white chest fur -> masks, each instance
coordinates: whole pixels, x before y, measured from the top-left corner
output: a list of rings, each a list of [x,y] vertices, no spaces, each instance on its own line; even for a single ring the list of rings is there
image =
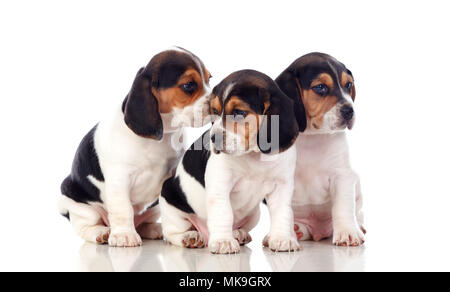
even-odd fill
[[[293,202],[293,206],[320,205],[328,204],[331,201],[330,190],[332,180],[339,172],[350,170],[349,154],[345,131],[334,134],[308,135],[301,135],[296,142],[298,157],[295,175],[295,190]]]
[[[172,138],[179,135],[181,132],[175,132],[165,133],[162,140],[158,141],[137,136],[127,127],[123,120],[123,113],[119,110],[113,119],[105,121],[99,124],[95,138],[95,147],[98,153],[100,164],[107,182],[112,181],[125,185],[129,191],[130,200],[132,204],[138,212],[145,208],[147,205],[156,201],[160,193],[162,185],[166,179],[170,177],[172,173],[183,153],[183,149],[177,150],[172,147]],[[104,185],[101,189],[102,200],[105,195]]]
[[[234,186],[230,194],[231,204],[233,208],[235,217],[239,220],[248,215],[247,212],[255,209],[267,195],[273,193],[279,184],[285,184],[287,179],[292,179],[293,167],[293,163],[296,158],[296,152],[295,147],[293,147],[284,153],[268,158],[258,153],[245,155],[237,159],[232,157],[228,162],[233,170],[233,175],[231,180]]]

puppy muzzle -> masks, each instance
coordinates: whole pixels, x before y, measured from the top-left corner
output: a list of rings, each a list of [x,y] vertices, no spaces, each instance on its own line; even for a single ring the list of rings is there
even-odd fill
[[[342,119],[342,124],[343,128],[348,128],[350,131],[353,127],[355,122],[355,113],[352,105],[344,105],[341,109],[340,111]]]
[[[211,142],[213,152],[216,154],[220,154],[222,151],[223,145],[223,141],[221,137],[221,135],[212,134],[211,139],[212,144]]]

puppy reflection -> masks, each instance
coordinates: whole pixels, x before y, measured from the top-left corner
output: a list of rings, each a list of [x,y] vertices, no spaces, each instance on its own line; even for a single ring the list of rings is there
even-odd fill
[[[322,242],[304,242],[302,252],[298,253],[291,253],[277,254],[265,248],[264,252],[266,259],[274,272],[361,272],[365,271],[365,248],[355,249],[351,249],[340,247],[330,247],[330,243],[326,241]]]
[[[242,247],[240,254],[223,255],[217,256],[211,256],[206,249],[184,249],[171,245],[166,245],[162,259],[165,272],[208,272],[212,271],[223,272],[250,272],[250,260],[252,251],[246,247]]]
[[[152,244],[152,252],[145,252],[150,247],[146,244],[144,247],[132,248],[127,249],[111,247],[104,245],[103,246],[90,243],[85,243],[80,250],[80,270],[83,272],[138,272],[142,271],[153,272],[159,272],[163,271],[159,258],[160,252]]]
[[[245,247],[242,250],[241,254],[234,255],[212,256],[205,250],[192,250],[182,249],[166,244],[163,241],[147,242],[142,247],[126,249],[110,247],[105,245],[102,246],[90,243],[85,243],[80,250],[80,271],[85,272],[206,272],[210,271],[223,272],[250,272],[250,266],[251,250]]]
[[[298,253],[276,253],[268,249],[264,249],[264,253],[267,260],[271,267],[273,272],[291,272],[296,271],[295,267],[296,267],[298,262],[299,262],[302,252]],[[302,265],[297,265],[300,266]]]

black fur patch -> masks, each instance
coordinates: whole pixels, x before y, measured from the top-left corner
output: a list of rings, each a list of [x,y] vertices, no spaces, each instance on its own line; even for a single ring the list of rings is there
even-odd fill
[[[98,157],[94,145],[94,137],[97,127],[96,125],[83,139],[76,153],[72,168],[72,173],[64,181],[61,186],[61,190],[62,194],[79,203],[99,202],[102,203],[100,196],[100,192],[97,187],[92,184],[87,177],[92,176],[99,181],[104,182],[104,177],[100,167]]]
[[[185,171],[205,187],[205,175],[207,164],[211,154],[209,150],[210,131],[206,131],[201,138],[197,140],[185,154],[182,163]],[[172,178],[166,181],[163,187],[162,193],[162,197],[165,198],[168,203],[182,211],[189,214],[194,214],[195,212],[187,201],[186,195],[183,191],[180,185],[180,181],[178,177]]]
[[[207,164],[211,154],[209,150],[209,146],[210,136],[210,131],[207,131],[185,154],[182,163],[185,171],[193,177],[205,187],[205,175]],[[198,145],[202,148],[197,148]],[[201,150],[194,150],[196,149],[203,149]],[[203,143],[206,141],[207,143]]]
[[[189,214],[196,214],[192,208],[187,201],[186,194],[181,190],[180,181],[178,177],[174,179],[174,177],[167,180],[164,184],[162,190],[161,195],[169,204],[182,211]]]
[[[159,205],[159,200],[158,200],[152,204],[148,209],[151,209]]]
[[[293,100],[294,104],[294,110],[297,122],[299,126],[299,130],[303,133],[306,129],[307,125],[307,119],[306,112],[297,83],[295,74],[288,69],[279,76],[276,80],[276,82],[280,88],[287,96]]]
[[[68,219],[69,222],[70,220],[70,213],[68,212],[65,214],[61,214],[62,216]]]

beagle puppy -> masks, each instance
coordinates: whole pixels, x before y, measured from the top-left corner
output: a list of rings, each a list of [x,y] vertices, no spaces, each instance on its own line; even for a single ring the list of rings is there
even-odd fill
[[[364,220],[362,210],[362,197],[360,179],[351,166],[349,156],[349,150],[346,137],[346,129],[352,129],[355,122],[355,114],[353,106],[356,94],[353,75],[342,63],[329,55],[318,53],[312,53],[298,59],[279,76],[276,81],[280,88],[290,97],[294,100],[298,124],[307,124],[306,130],[296,142],[297,150],[299,154],[295,176],[295,189],[293,203],[295,218],[295,229],[298,236],[301,240],[319,240],[333,236],[333,243],[339,246],[358,246],[363,244],[365,240]]]
[[[292,147],[299,132],[293,109],[293,102],[282,92],[271,78],[257,71],[246,70],[233,73],[214,88],[210,103],[214,122],[212,129],[208,132],[187,151],[177,169],[174,177],[165,182],[160,199],[163,234],[167,241],[174,245],[189,248],[202,248],[208,246],[210,251],[215,254],[227,254],[240,252],[240,246],[249,243],[252,239],[249,233],[259,222],[261,201],[266,198],[270,210],[272,223],[269,235],[264,239],[264,244],[274,251],[295,251],[300,248],[294,232],[293,215],[291,205],[294,183],[296,148]]]
[[[198,57],[181,48],[175,48],[156,55],[145,68],[140,69],[129,93],[122,104],[109,118],[102,121],[87,134],[82,141],[76,154],[71,173],[61,185],[62,197],[59,203],[60,213],[68,218],[79,236],[89,242],[121,247],[134,247],[142,244],[142,239],[160,239],[162,235],[161,226],[155,222],[161,217],[157,202],[164,181],[170,177],[184,151],[182,147],[175,147],[173,142],[180,138],[183,126],[191,126],[196,116],[203,117],[209,114],[208,98],[211,92],[209,85],[210,74]]]

